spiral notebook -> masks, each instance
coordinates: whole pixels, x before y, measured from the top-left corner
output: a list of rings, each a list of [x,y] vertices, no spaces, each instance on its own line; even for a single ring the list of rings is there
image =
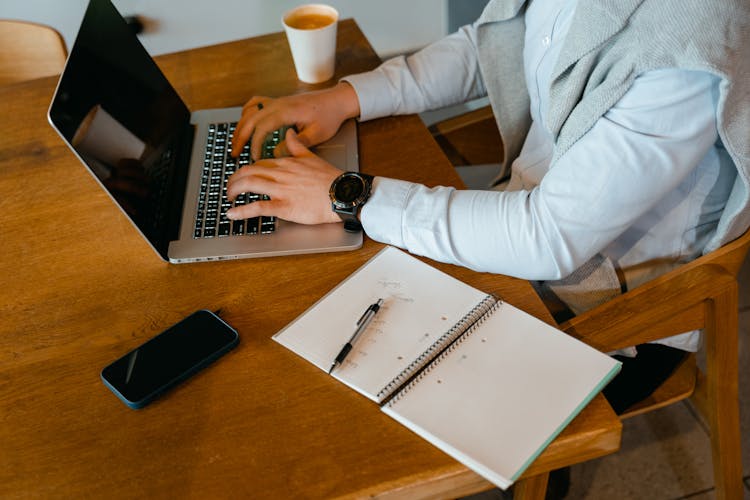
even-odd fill
[[[510,486],[547,445],[618,372],[621,363],[491,295],[484,293],[393,247],[387,247],[273,337],[277,342],[327,372],[334,358],[349,339],[357,321],[368,306],[383,297],[383,305],[343,363],[333,371],[332,376],[379,404],[385,413],[502,489]]]

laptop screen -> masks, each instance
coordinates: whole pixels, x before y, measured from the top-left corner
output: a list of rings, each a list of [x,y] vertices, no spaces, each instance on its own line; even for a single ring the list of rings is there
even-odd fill
[[[127,24],[109,0],[91,0],[85,14],[49,111],[49,119],[111,195],[156,249],[165,259],[169,241],[176,237],[186,175],[187,161],[182,150],[188,147],[191,139],[190,112]]]

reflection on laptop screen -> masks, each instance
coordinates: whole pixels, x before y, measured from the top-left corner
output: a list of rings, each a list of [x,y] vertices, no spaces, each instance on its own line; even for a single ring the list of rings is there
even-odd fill
[[[92,1],[86,12],[78,35],[72,48],[49,113],[52,123],[68,141],[116,201],[131,216],[138,227],[160,252],[176,234],[169,234],[167,219],[179,216],[172,207],[181,205],[185,175],[175,174],[174,168],[185,168],[186,161],[180,161],[182,149],[191,143],[190,112],[112,4],[106,1]]]

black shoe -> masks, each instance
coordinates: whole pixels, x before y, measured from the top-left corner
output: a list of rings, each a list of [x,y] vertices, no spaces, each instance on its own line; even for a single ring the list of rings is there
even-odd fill
[[[570,467],[565,467],[550,472],[547,487],[545,500],[562,500],[568,494],[570,487]]]
[[[619,415],[623,413],[630,407],[648,397],[675,371],[688,355],[686,351],[659,344],[650,343],[637,345],[637,357],[629,357],[617,355],[612,356],[622,362],[622,369],[604,389],[603,393],[615,412]]]

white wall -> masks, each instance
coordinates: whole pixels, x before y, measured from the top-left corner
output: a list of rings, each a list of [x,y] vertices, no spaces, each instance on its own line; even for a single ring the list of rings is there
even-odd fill
[[[146,21],[146,30],[140,37],[145,47],[154,55],[254,36],[281,30],[280,19],[284,11],[306,1],[294,0],[112,0],[122,14],[143,16]],[[325,0],[339,10],[341,18],[354,18],[370,42],[381,57],[413,51],[447,34],[447,0]],[[54,26],[71,46],[88,0],[0,0],[0,18],[26,20]]]

